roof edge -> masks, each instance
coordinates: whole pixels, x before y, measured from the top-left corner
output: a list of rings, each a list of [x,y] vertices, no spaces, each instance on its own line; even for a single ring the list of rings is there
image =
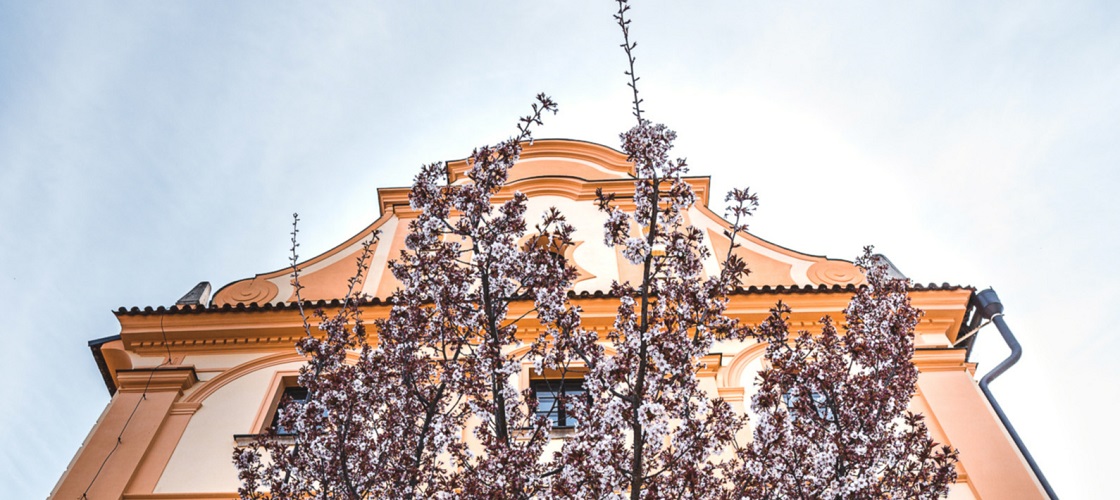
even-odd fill
[[[291,310],[297,310],[300,305],[296,302],[282,302],[224,304],[220,306],[182,305],[169,306],[121,307],[112,312],[117,316],[143,316],[157,314],[195,314],[237,312],[257,312]],[[844,293],[853,293],[867,286],[866,284],[822,285],[771,285],[738,287],[728,295],[770,294],[775,295]],[[914,283],[907,287],[908,292],[923,291],[938,291],[975,290],[975,286],[930,283],[926,284]],[[579,292],[569,291],[567,295],[568,299],[609,298],[618,296],[609,291],[597,290]],[[342,299],[305,300],[302,305],[306,308],[341,307],[343,303]],[[358,305],[367,306],[392,305],[391,298],[370,297],[359,301]],[[119,339],[119,335],[114,338],[106,338],[110,340]]]
[[[121,340],[121,335],[117,334],[112,336],[104,337],[92,340],[88,342],[92,355],[99,370],[110,396],[115,395],[117,388],[100,348],[104,345],[114,341]]]

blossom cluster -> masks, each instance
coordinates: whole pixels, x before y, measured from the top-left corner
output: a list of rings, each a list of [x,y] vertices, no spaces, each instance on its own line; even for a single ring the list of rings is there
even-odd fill
[[[908,405],[915,392],[918,372],[911,360],[914,350],[914,329],[922,313],[911,305],[907,293],[907,280],[890,278],[885,264],[867,248],[857,262],[869,283],[860,289],[844,312],[843,335],[829,316],[822,319],[822,332],[790,332],[787,320],[790,309],[780,302],[754,334],[760,342],[766,342],[769,367],[759,373],[758,391],[751,402],[756,415],[752,443],[737,450],[737,460],[725,470],[734,486],[731,497],[770,498],[937,498],[948,493],[948,485],[956,480],[957,451],[934,443],[922,416],[908,411]]]

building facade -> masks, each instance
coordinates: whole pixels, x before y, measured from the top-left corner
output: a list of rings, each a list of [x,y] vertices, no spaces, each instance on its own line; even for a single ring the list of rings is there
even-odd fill
[[[239,481],[231,456],[234,446],[269,427],[285,392],[298,398],[295,377],[304,360],[293,347],[304,332],[288,268],[229,283],[210,296],[209,284],[200,284],[173,307],[119,308],[120,334],[89,342],[112,399],[52,493],[52,498],[129,499],[235,499]],[[967,336],[978,324],[973,288],[919,283],[910,291],[913,304],[926,312],[917,328],[914,361],[921,373],[911,409],[925,414],[933,439],[960,449],[959,478],[950,498],[1046,498],[1041,486],[979,388],[968,355],[974,337]],[[605,331],[613,323],[618,301],[605,293],[613,280],[638,280],[641,272],[616,250],[601,244],[602,215],[594,204],[596,188],[625,197],[634,190],[632,168],[623,154],[601,145],[567,140],[539,140],[526,147],[511,173],[505,196],[517,190],[529,196],[529,219],[555,205],[577,226],[572,243],[562,251],[579,270],[573,301],[582,306],[584,326]],[[752,268],[747,284],[731,297],[728,314],[752,324],[760,323],[779,299],[792,307],[791,327],[819,332],[821,316],[839,317],[864,276],[851,262],[804,254],[746,234],[736,251]],[[408,204],[408,188],[378,189],[381,216],[361,233],[301,265],[302,298],[328,311],[339,308],[365,236],[376,228],[382,236],[373,249],[370,273],[357,286],[372,299],[362,308],[366,320],[387,316],[389,307],[381,302],[399,285],[385,265],[403,249],[408,222],[417,215]],[[701,379],[712,397],[722,397],[741,412],[749,405],[755,374],[762,366],[765,345],[749,342],[721,342],[714,348]],[[709,178],[688,178],[699,201],[686,215],[690,224],[702,229],[715,256],[728,254],[727,222],[708,209]],[[466,161],[448,163],[452,183],[463,180]],[[531,388],[536,376],[526,362],[517,383]],[[714,257],[704,264],[709,275],[719,271]]]

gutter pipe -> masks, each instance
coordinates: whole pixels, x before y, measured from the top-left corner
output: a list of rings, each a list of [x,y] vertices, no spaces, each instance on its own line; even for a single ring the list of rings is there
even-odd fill
[[[102,376],[107,389],[111,398],[117,391],[117,387],[110,372],[101,349],[104,344],[121,339],[119,334],[89,341],[88,345],[91,351],[96,364]]]
[[[1011,354],[982,378],[979,382],[979,386],[994,410],[1050,499],[1057,500],[1057,496],[1006,415],[990,390],[988,386],[994,379],[1005,372],[1020,359],[1022,352],[1020,345],[1003,318],[1003,306],[996,293],[991,287],[978,293],[976,297],[980,314],[995,324],[1005,342],[1011,350]]]

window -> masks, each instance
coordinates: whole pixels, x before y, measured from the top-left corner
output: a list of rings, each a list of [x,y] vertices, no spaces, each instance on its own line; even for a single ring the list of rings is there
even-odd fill
[[[279,417],[282,411],[297,406],[301,406],[307,402],[309,393],[307,389],[302,387],[288,387],[284,390],[276,409],[271,418],[270,429],[275,430],[277,434],[292,434],[291,430],[279,426]]]
[[[813,392],[811,398],[813,406],[816,410],[818,417],[831,423],[835,418],[831,408],[827,405],[827,398],[823,393]],[[796,421],[798,415],[793,410],[793,405],[797,402],[798,398],[793,395],[792,390],[783,394],[783,400],[787,408],[790,412],[792,421]]]
[[[564,380],[548,379],[530,380],[530,388],[538,403],[536,414],[551,420],[553,428],[567,428],[574,427],[577,423],[573,417],[568,414],[567,405],[574,398],[584,396],[583,379],[568,379]]]

